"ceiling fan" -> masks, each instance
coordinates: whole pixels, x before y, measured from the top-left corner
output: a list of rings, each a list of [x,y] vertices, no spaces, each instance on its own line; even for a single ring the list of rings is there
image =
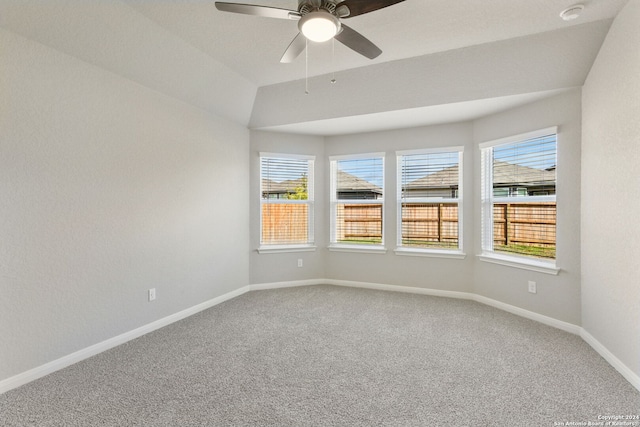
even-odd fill
[[[298,0],[298,10],[291,10],[267,6],[222,2],[215,2],[216,8],[221,11],[288,20],[297,20],[299,32],[285,51],[280,61],[281,63],[290,63],[306,49],[306,39],[316,42],[323,42],[334,38],[346,46],[369,59],[373,59],[383,53],[376,45],[356,31],[341,22],[342,20],[378,10],[399,3],[405,0]]]

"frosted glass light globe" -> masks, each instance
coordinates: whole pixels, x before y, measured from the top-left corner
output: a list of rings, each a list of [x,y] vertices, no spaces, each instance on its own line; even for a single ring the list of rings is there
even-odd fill
[[[329,40],[337,34],[340,26],[338,19],[333,15],[327,12],[321,11],[315,11],[307,14],[302,17],[299,22],[299,29],[304,36],[309,40],[316,42],[324,42]]]

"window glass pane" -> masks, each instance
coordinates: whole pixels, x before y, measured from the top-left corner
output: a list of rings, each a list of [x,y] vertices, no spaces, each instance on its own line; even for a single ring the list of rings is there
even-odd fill
[[[431,153],[425,154],[405,155],[401,157],[401,186],[403,199],[420,198],[430,198],[434,197],[443,198],[458,198],[459,160],[459,152],[443,152],[441,153]]]
[[[494,251],[499,252],[545,258],[555,259],[556,249],[556,202],[519,202],[517,203],[493,203],[493,229]]]
[[[261,160],[261,171],[262,177],[261,186],[263,199],[309,200],[308,178],[309,174],[309,160],[292,159],[284,158],[271,158],[263,157]]]
[[[332,243],[359,245],[383,245],[384,160],[383,156],[362,157],[364,158],[332,160],[333,182],[332,191],[333,215],[332,222]]]
[[[492,155],[489,163],[484,165],[487,171],[491,167],[490,181],[484,188],[492,188],[491,197],[495,200],[489,200],[482,221],[491,220],[485,229],[488,235],[483,240],[483,247],[491,249],[495,252],[547,259],[556,259],[556,164],[557,138],[554,133],[524,140],[495,146],[483,152]],[[541,201],[540,196],[546,198]]]
[[[349,160],[340,160],[336,161],[336,199],[338,200],[369,199],[374,200],[383,198],[383,158],[379,157],[371,158]]]
[[[550,135],[515,143],[498,146],[493,149],[493,189],[495,197],[523,197],[537,195],[554,195],[556,186],[556,135]]]
[[[361,204],[337,203],[336,206],[335,238],[337,243],[354,244],[382,244],[382,203]]]
[[[313,160],[282,157],[261,157],[261,245],[283,245],[312,243],[313,239],[311,213],[312,215],[313,187],[312,182]]]
[[[457,203],[402,203],[402,239],[401,246],[421,248],[454,249],[458,249],[458,207]]]
[[[461,151],[443,151],[441,152],[429,152],[403,155],[399,156],[399,178],[401,197],[400,205],[401,225],[398,245],[403,247],[440,250],[445,249],[455,250],[460,248],[459,233],[459,216],[458,201],[460,193],[460,184],[459,180]]]
[[[306,204],[271,204],[267,203],[262,205],[262,244],[269,244],[281,245],[292,244],[304,244],[309,242],[308,222],[309,218],[309,206]]]

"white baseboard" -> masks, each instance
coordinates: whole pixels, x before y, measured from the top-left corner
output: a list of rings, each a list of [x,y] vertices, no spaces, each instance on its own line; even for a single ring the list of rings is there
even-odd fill
[[[546,325],[577,335],[580,335],[581,327],[577,325],[566,322],[550,317],[511,305],[479,295],[473,293],[473,299],[478,302],[528,319],[533,320]]]
[[[291,281],[283,282],[276,282],[270,283],[249,285],[250,291],[275,289],[292,287],[309,286],[324,284],[327,284],[325,280],[319,279],[312,279],[308,280]]]
[[[433,296],[471,300],[500,309],[507,312],[575,334],[580,335],[581,328],[579,326],[562,321],[517,307],[492,299],[472,293],[421,288],[400,286],[361,282],[327,279],[322,283],[333,285],[372,289],[389,291],[410,293]]]
[[[0,381],[0,394],[8,391],[81,361],[122,344],[151,332],[188,317],[250,291],[250,287],[246,286],[237,290],[225,294],[148,324],[80,350],[14,376],[4,380]]]
[[[640,392],[640,376],[636,374],[587,331],[581,327],[580,337],[586,342],[598,353],[632,385]]]
[[[632,371],[596,339],[581,327],[479,295],[472,293],[390,285],[375,283],[326,279],[310,279],[297,281],[279,282],[249,285],[138,328],[76,352],[4,380],[0,381],[0,394],[15,388],[100,353],[192,315],[250,291],[274,289],[325,284],[330,285],[388,291],[471,300],[550,326],[575,334],[580,336],[630,383],[640,391],[640,377]]]
[[[432,296],[445,297],[460,299],[473,299],[473,294],[464,292],[439,290],[434,289],[400,286],[375,283],[327,279],[322,281],[323,284],[348,287],[361,288],[407,293],[426,295]]]

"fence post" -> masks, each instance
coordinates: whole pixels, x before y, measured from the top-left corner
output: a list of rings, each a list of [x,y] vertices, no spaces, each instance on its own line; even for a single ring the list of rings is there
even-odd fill
[[[505,231],[504,229],[505,237],[505,244],[507,247],[510,243],[509,236],[509,226],[510,220],[509,222],[510,217],[509,214],[510,204],[505,204],[504,216],[505,220]]]

